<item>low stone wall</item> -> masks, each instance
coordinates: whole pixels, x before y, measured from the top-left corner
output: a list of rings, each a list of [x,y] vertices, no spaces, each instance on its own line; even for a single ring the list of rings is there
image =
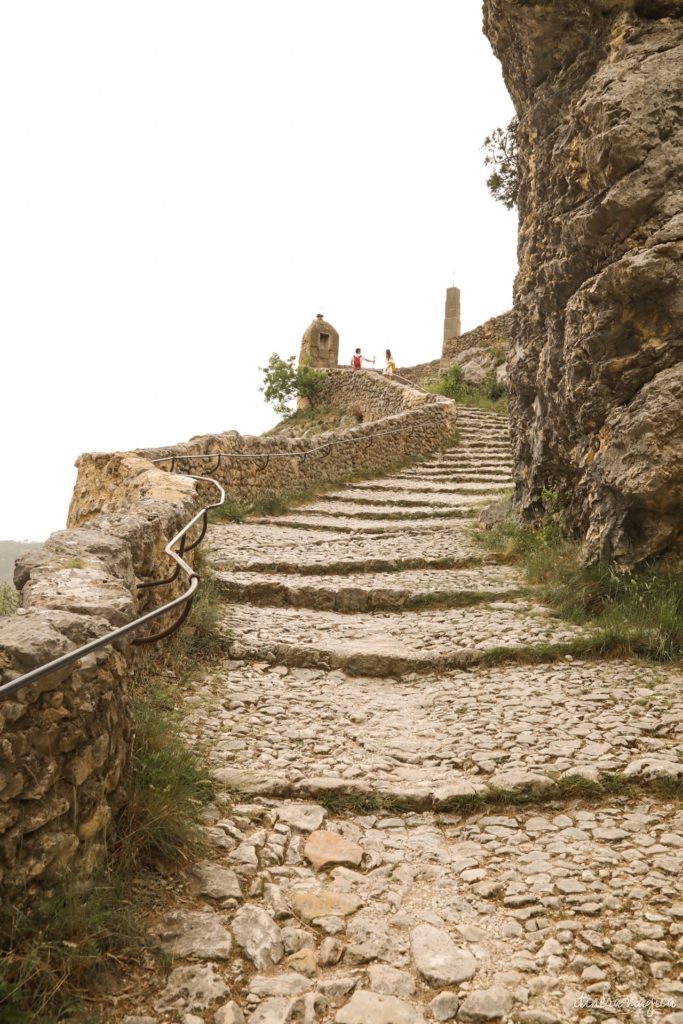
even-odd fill
[[[176,593],[171,587],[138,591],[138,582],[167,576],[170,565],[163,548],[206,500],[214,500],[214,489],[170,472],[170,461],[158,469],[150,460],[169,455],[224,453],[262,455],[260,460],[224,458],[214,474],[234,498],[254,500],[348,479],[361,471],[385,471],[449,442],[455,427],[455,404],[440,396],[424,395],[370,372],[329,370],[320,401],[356,411],[364,422],[351,430],[330,432],[312,440],[281,437],[244,437],[235,432],[199,437],[173,447],[129,453],[87,454],[78,459],[78,477],[69,513],[69,529],[53,534],[39,552],[28,554],[18,561],[14,577],[23,603],[16,615],[0,619],[0,684],[7,681],[129,621],[155,602],[165,602]],[[111,817],[122,804],[131,743],[130,678],[134,669],[134,649],[125,641],[115,649],[105,649],[0,702],[0,887],[8,889],[61,874],[67,869],[87,872],[101,849]],[[198,475],[214,467],[214,458],[175,467]],[[297,454],[328,443],[330,447],[299,459]]]
[[[362,472],[384,471],[401,465],[412,457],[430,452],[447,443],[454,433],[456,412],[454,404],[441,396],[426,395],[370,372],[339,369],[324,372],[327,378],[317,400],[322,405],[353,411],[364,421],[351,429],[326,432],[314,438],[292,438],[283,435],[259,437],[232,432],[195,437],[191,441],[164,448],[139,450],[134,456],[144,465],[155,459],[168,458],[161,467],[171,470],[170,457],[207,455],[206,462],[202,458],[180,463],[175,469],[197,474],[209,473],[222,483],[231,499],[247,501],[259,501],[346,480]],[[111,513],[126,507],[129,490],[126,475],[130,470],[122,455],[82,455],[77,464],[79,472],[69,517],[70,526],[83,526],[102,513]],[[226,455],[218,467],[210,456],[216,453]],[[230,458],[236,455],[262,458]],[[304,460],[298,456],[303,452],[309,453]]]
[[[326,379],[316,400],[322,405],[328,405],[355,416],[365,422],[375,421],[393,415],[422,408],[429,405],[443,403],[443,399],[438,396],[421,392],[385,377],[377,371],[355,370],[349,367],[328,371],[325,375]]]
[[[88,873],[101,851],[109,822],[124,800],[132,731],[129,684],[135,656],[128,641],[115,648],[105,648],[0,702],[0,888],[10,890],[42,878],[49,882],[68,869]],[[190,517],[199,503],[196,486],[185,478],[171,477],[134,456],[111,456],[98,482],[108,490],[109,500],[121,499],[121,512],[93,518],[86,529],[69,529],[52,534],[41,550],[17,561],[15,579],[23,604],[16,615],[0,618],[0,683],[6,682],[134,619],[151,599],[147,590],[140,601],[135,583],[140,579],[168,575],[169,560],[163,553],[164,545]],[[169,600],[169,587],[155,599]]]
[[[208,472],[222,483],[231,499],[257,501],[348,480],[358,474],[372,471],[383,472],[402,465],[412,457],[430,452],[448,443],[455,429],[456,412],[454,403],[440,396],[423,394],[369,372],[335,370],[327,372],[329,379],[318,399],[321,404],[335,403],[340,408],[354,410],[363,416],[364,422],[353,428],[328,432],[312,438],[244,436],[234,432],[198,437],[180,445],[137,452],[149,460],[172,456],[212,454],[263,456],[262,460],[226,457],[215,470],[215,460],[197,460],[180,465],[189,472]],[[79,477],[72,509],[73,523],[80,522],[84,504],[80,497],[81,483],[92,475],[91,456],[84,456],[79,462]],[[305,459],[296,456],[302,452],[308,452]]]

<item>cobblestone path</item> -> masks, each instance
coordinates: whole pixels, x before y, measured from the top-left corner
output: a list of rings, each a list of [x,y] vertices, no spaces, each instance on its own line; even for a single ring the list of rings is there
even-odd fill
[[[348,486],[277,518],[211,528],[211,559],[225,598],[220,624],[232,656],[192,685],[185,702],[186,734],[211,767],[220,795],[205,817],[211,855],[194,869],[173,910],[154,929],[173,960],[164,985],[137,994],[135,1013],[127,1006],[125,1024],[287,1024],[414,1024],[431,1021],[615,1024],[619,1022],[683,1022],[683,809],[677,789],[683,774],[683,681],[679,672],[640,662],[583,660],[568,653],[580,630],[552,617],[514,569],[491,561],[472,538],[473,517],[511,482],[506,421],[488,412],[462,410],[459,446],[394,475]],[[546,661],[532,663],[539,648],[550,652]]]

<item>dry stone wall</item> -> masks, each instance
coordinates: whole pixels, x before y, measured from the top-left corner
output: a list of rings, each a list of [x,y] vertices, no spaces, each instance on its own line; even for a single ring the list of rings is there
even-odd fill
[[[629,565],[676,547],[681,524],[683,425],[680,411],[683,394],[683,277],[683,120],[681,116],[681,78],[683,63],[683,0],[484,0],[485,30],[499,59],[519,117],[519,271],[515,291],[515,345],[509,362],[511,427],[515,453],[518,508],[533,512],[543,487],[558,489],[567,503],[567,520],[587,537],[587,557],[611,556]]]
[[[322,405],[331,406],[354,413],[364,421],[356,427],[324,433],[314,438],[266,437],[244,436],[235,432],[197,437],[188,442],[165,448],[141,451],[136,454],[149,459],[180,457],[179,468],[198,473],[209,471],[223,484],[232,499],[256,501],[346,480],[357,474],[372,471],[381,472],[400,465],[411,458],[437,449],[452,440],[456,419],[454,402],[437,395],[426,395],[391,381],[374,372],[337,369],[326,371],[326,380],[317,401]],[[96,469],[91,460],[98,457],[85,456],[80,460],[75,502],[81,509],[80,482]],[[207,459],[182,462],[182,455],[207,455]],[[227,456],[215,470],[214,452]],[[300,454],[310,452],[302,459]]]
[[[11,890],[39,879],[52,880],[68,869],[88,873],[99,857],[110,821],[126,798],[126,776],[131,746],[130,680],[135,668],[133,648],[124,641],[115,648],[105,648],[0,701],[0,889]],[[99,503],[111,507],[106,515],[92,516],[86,528],[72,528],[52,534],[41,550],[19,559],[14,575],[23,603],[17,615],[0,618],[0,683],[5,683],[127,623],[143,611],[150,599],[146,590],[141,602],[136,581],[169,574],[163,547],[199,505],[197,489],[191,481],[171,477],[134,456],[112,456],[99,481],[106,491]],[[94,503],[94,496],[83,486],[83,504]],[[170,598],[167,587],[162,601]]]
[[[383,470],[448,443],[455,426],[455,405],[439,396],[425,396],[371,373],[330,370],[321,400],[357,409],[364,422],[353,430],[333,432],[315,439],[315,444],[332,444],[326,452],[297,457],[312,446],[309,439],[243,437],[235,432],[196,438],[185,444],[155,451],[83,455],[78,461],[78,478],[69,513],[69,528],[52,535],[40,551],[26,555],[16,564],[15,581],[22,597],[18,614],[0,619],[0,683],[4,683],[132,620],[152,604],[169,600],[185,582],[158,591],[138,590],[138,582],[168,576],[169,563],[163,548],[207,498],[215,497],[191,480],[152,465],[151,458],[219,452],[263,455],[258,461],[224,459],[216,473],[233,497],[256,499],[347,478],[362,470]],[[134,650],[127,641],[95,653],[0,702],[0,888],[8,891],[36,880],[50,880],[68,869],[88,873],[101,851],[111,819],[125,799],[132,730],[130,684],[135,668]],[[200,473],[215,464],[215,458],[189,463],[186,471]]]

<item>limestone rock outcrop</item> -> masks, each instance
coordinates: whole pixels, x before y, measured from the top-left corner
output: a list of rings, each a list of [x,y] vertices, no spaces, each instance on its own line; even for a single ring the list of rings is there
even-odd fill
[[[519,271],[515,292],[514,349],[509,360],[511,428],[515,444],[517,508],[533,512],[543,487],[557,489],[566,504],[569,523],[586,536],[586,557],[610,556],[630,565],[679,545],[683,488],[681,479],[683,367],[681,255],[683,250],[683,126],[681,96],[683,73],[683,0],[484,0],[484,29],[499,59],[520,120]]]
[[[468,384],[480,385],[488,378],[493,377],[503,384],[507,378],[507,357],[513,329],[513,312],[509,311],[487,321],[478,327],[456,337],[444,341],[440,370],[444,373],[452,364],[457,364],[463,372],[463,378]]]

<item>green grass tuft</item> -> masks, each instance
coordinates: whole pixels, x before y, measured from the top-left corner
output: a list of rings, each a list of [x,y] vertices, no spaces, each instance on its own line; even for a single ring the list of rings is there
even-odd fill
[[[157,682],[134,705],[135,727],[131,784],[126,804],[117,823],[114,856],[128,871],[168,867],[188,860],[202,852],[203,842],[198,823],[202,808],[213,796],[213,784],[194,753],[183,740],[180,727],[181,717],[176,708],[176,697],[173,690]]]
[[[5,897],[0,914],[0,1020],[5,1024],[55,1024],[66,1019],[80,1022],[92,1018],[84,1008],[84,1000],[91,1000],[104,990],[108,979],[124,965],[131,966],[151,946],[140,926],[137,912],[123,875],[116,872],[104,872],[85,887],[68,878],[47,893]]]
[[[209,518],[212,523],[234,522],[235,523],[243,522],[254,509],[253,503],[227,497],[222,505],[211,510]]]
[[[497,555],[501,562],[522,564],[530,583],[538,587],[542,600],[556,611],[558,615],[574,623],[595,627],[589,646],[597,644],[599,652],[642,656],[655,661],[666,662],[680,659],[683,654],[683,576],[678,572],[651,564],[632,570],[624,570],[608,560],[586,565],[581,563],[580,545],[563,531],[561,516],[556,512],[537,524],[524,524],[509,520],[488,531],[479,531],[476,538]]]

